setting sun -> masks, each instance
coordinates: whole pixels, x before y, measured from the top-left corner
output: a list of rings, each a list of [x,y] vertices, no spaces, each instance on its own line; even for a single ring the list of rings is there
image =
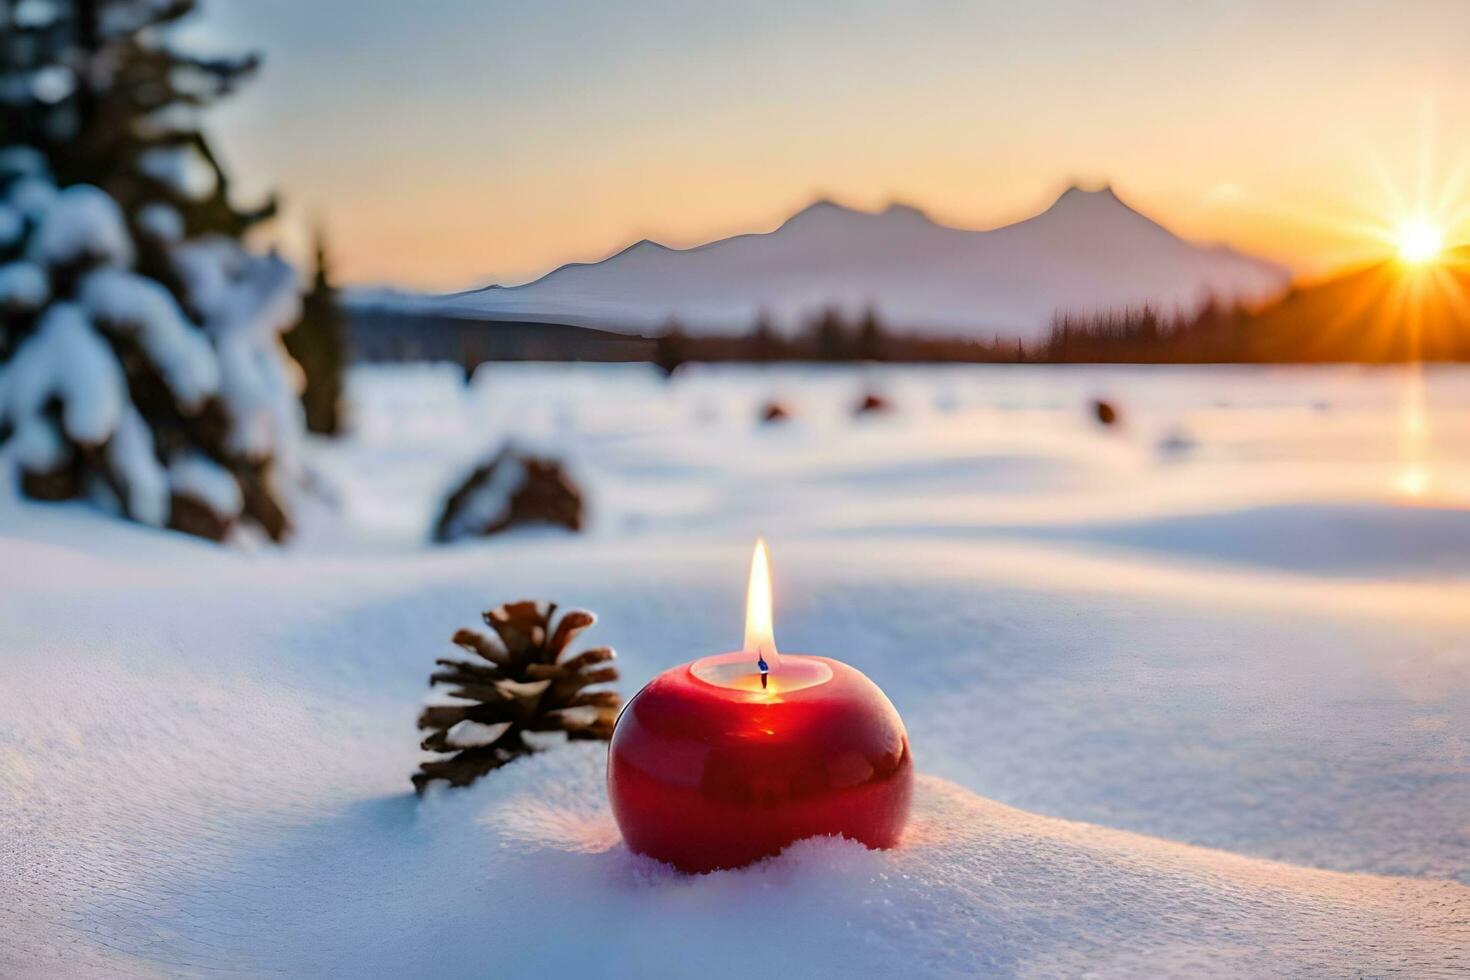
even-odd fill
[[[1442,231],[1422,218],[1405,222],[1397,230],[1396,241],[1399,258],[1406,263],[1421,264],[1431,261],[1438,257],[1443,249],[1444,239]]]

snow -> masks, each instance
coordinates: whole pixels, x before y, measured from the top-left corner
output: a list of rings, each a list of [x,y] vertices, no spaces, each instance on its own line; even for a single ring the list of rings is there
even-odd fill
[[[38,176],[24,176],[14,181],[7,194],[8,204],[17,210],[26,218],[33,221],[39,221],[47,212],[58,195],[55,186],[48,180]]]
[[[161,202],[153,202],[140,208],[135,217],[140,230],[167,244],[175,244],[182,240],[184,232],[184,221],[177,209]]]
[[[37,310],[45,304],[50,295],[50,285],[44,270],[33,263],[22,261],[0,264],[0,308],[15,310]]]
[[[681,250],[643,240],[598,263],[570,263],[525,286],[491,287],[445,297],[408,296],[373,289],[356,295],[362,306],[496,319],[552,320],[619,330],[659,332],[674,318],[689,333],[745,333],[764,315],[776,328],[794,332],[832,305],[854,321],[870,306],[896,331],[968,336],[989,341],[996,335],[1034,339],[1044,335],[1055,312],[1093,312],[1151,303],[1163,311],[1192,311],[1208,297],[1258,302],[1286,288],[1288,270],[1229,250],[1191,244],[1124,204],[1109,188],[1091,192],[1072,187],[1039,216],[983,232],[940,225],[912,207],[897,204],[874,214],[822,200],[800,211],[771,233],[741,235]]]
[[[42,415],[53,398],[61,402],[64,433],[81,445],[99,447],[109,439],[121,419],[127,384],[114,354],[93,330],[84,310],[72,302],[53,303],[42,317],[34,334],[24,340],[0,377],[0,423],[8,422],[19,431],[49,425]]]
[[[20,176],[42,177],[49,171],[44,155],[33,147],[16,144],[0,148],[0,179]]]
[[[297,441],[302,428],[299,371],[284,350],[279,335],[299,318],[299,291],[294,269],[275,255],[255,256],[223,237],[180,242],[184,222],[176,210],[157,201],[139,209],[138,229],[168,245],[186,287],[188,315],[164,283],[128,270],[134,256],[129,230],[118,204],[96,187],[75,184],[58,192],[44,175],[44,159],[20,146],[0,155],[0,173],[11,179],[0,218],[22,234],[33,224],[24,246],[25,260],[0,265],[0,312],[24,313],[44,308],[38,327],[0,372],[0,435],[14,435],[13,459],[31,476],[45,475],[72,457],[63,434],[86,450],[106,448],[105,466],[86,453],[80,473],[85,494],[111,511],[120,510],[148,525],[167,524],[171,484],[228,518],[242,511],[241,491],[233,476],[188,449],[199,433],[170,431],[169,410],[156,404],[136,406],[118,358],[139,351],[173,397],[172,409],[189,421],[218,395],[226,412],[201,424],[224,424],[225,449],[259,462],[265,487],[284,503],[299,481]],[[150,424],[165,432],[156,446]],[[52,298],[52,284],[67,291]],[[168,473],[159,457],[170,457]],[[59,408],[62,432],[53,415]]]
[[[1470,605],[1470,371],[1357,369],[693,368],[666,383],[647,365],[491,365],[466,389],[455,366],[356,370],[349,381],[355,431],[343,442],[307,442],[306,461],[343,509],[302,513],[300,538],[289,548],[225,548],[108,519],[86,508],[0,498],[0,719],[0,972],[6,975],[651,976],[1452,975],[1470,969],[1470,783]],[[842,657],[881,684],[905,719],[920,773],[910,832],[894,852],[813,839],[753,868],[687,879],[622,847],[602,790],[604,746],[572,744],[508,766],[470,789],[413,797],[407,779],[420,757],[414,720],[451,634],[503,599],[543,597],[599,613],[590,641],[617,647],[625,696],[663,668],[739,642],[749,541],[760,530],[772,546],[781,647]],[[424,544],[444,489],[510,435],[555,443],[594,496],[586,535],[531,530],[443,548]],[[847,413],[862,391],[883,390],[895,411],[856,422]],[[757,407],[773,396],[794,408],[786,427],[758,426]],[[1118,403],[1125,424],[1106,430],[1090,420],[1092,397]],[[1397,490],[1408,467],[1427,473],[1422,494]],[[1161,441],[1188,432],[1190,450],[1161,457]]]
[[[27,244],[27,258],[44,265],[59,266],[82,262],[103,264],[124,268],[132,264],[133,248],[121,211],[115,201],[103,191],[90,185],[79,184],[70,186],[56,193],[39,218],[39,225]]]
[[[28,471],[38,473],[49,472],[71,459],[71,448],[63,441],[54,424],[44,416],[32,415],[13,420],[7,419],[3,423],[13,426],[14,431],[9,443],[15,462]]]
[[[17,208],[5,203],[0,203],[0,248],[7,248],[16,243],[24,232],[25,226],[25,218]]]
[[[215,189],[217,178],[207,162],[193,146],[164,146],[149,149],[140,154],[137,165],[140,172],[160,182],[182,198],[188,200],[200,200],[209,196]]]
[[[166,0],[113,0],[100,13],[100,30],[103,35],[113,37],[131,34],[153,21],[167,6]]]
[[[157,460],[154,441],[149,427],[131,404],[126,404],[117,429],[107,447],[109,463],[123,481],[125,498],[122,502],[125,512],[134,519],[155,527],[166,525],[170,513],[169,480]]]
[[[39,102],[45,105],[54,105],[69,97],[77,88],[77,78],[70,68],[62,65],[49,65],[35,71],[31,76],[30,86],[33,97]]]
[[[168,468],[168,482],[175,493],[191,497],[209,507],[217,516],[227,519],[238,515],[244,505],[239,484],[232,475],[218,464],[197,452],[173,458]]]
[[[54,0],[21,0],[15,6],[12,13],[12,20],[17,29],[36,30],[46,27],[54,22],[61,14]]]
[[[300,313],[300,289],[294,268],[275,255],[252,256],[227,238],[213,237],[188,241],[174,249],[174,260],[188,289],[190,303],[203,318],[206,331],[212,336],[219,361],[221,379],[220,392],[235,422],[230,437],[230,449],[260,458],[271,454],[280,470],[288,474],[296,472],[296,435],[302,427],[297,399],[300,379],[289,373],[290,362],[282,350],[279,334],[296,323]]]
[[[184,318],[172,295],[160,282],[139,275],[115,269],[100,269],[89,274],[81,283],[80,297],[98,323],[107,330],[134,338],[162,374],[163,379],[186,412],[197,411],[220,387],[220,366],[206,336]]]
[[[510,728],[510,721],[494,724],[485,724],[468,720],[464,720],[454,725],[446,731],[446,743],[450,748],[459,749],[491,745]]]

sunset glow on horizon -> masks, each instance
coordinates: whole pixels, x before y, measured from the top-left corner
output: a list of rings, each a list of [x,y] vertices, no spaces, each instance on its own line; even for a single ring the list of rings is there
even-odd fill
[[[1451,248],[1470,239],[1460,174],[1470,146],[1449,122],[1470,114],[1470,71],[1457,42],[1470,31],[1470,8],[1427,0],[1392,7],[1252,2],[1161,5],[1137,0],[1101,11],[1078,0],[1023,11],[934,2],[917,6],[753,3],[738,10],[652,3],[612,7],[564,0],[530,7],[449,2],[423,11],[362,8],[334,0],[306,5],[214,1],[194,39],[203,46],[260,48],[269,70],[209,118],[246,196],[279,189],[286,209],[268,235],[299,256],[315,222],[326,227],[339,279],[437,289],[527,281],[566,261],[597,260],[642,237],[681,247],[743,232],[766,231],[819,195],[871,210],[896,200],[917,206],[941,223],[970,228],[995,227],[1036,214],[1069,184],[1113,185],[1126,202],[1190,240],[1226,243],[1314,275],[1347,263],[1423,252],[1428,236],[1406,252],[1399,235],[1429,174],[1450,203],[1423,216]],[[1385,175],[1408,199],[1385,193]]]

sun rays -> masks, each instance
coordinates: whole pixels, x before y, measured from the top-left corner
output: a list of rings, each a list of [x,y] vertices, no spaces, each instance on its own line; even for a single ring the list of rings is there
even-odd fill
[[[1403,262],[1410,265],[1420,265],[1437,260],[1444,250],[1445,240],[1444,232],[1428,219],[1415,217],[1401,222],[1395,235],[1398,258]]]
[[[1394,493],[1419,502],[1435,492],[1435,460],[1433,422],[1423,363],[1461,355],[1470,334],[1470,159],[1470,146],[1449,154],[1440,152],[1432,107],[1427,101],[1417,151],[1399,159],[1400,169],[1391,169],[1381,149],[1363,150],[1369,177],[1359,198],[1331,214],[1285,203],[1276,213],[1287,220],[1360,243],[1361,267],[1340,279],[1330,304],[1320,304],[1304,318],[1298,342],[1305,350],[1356,350],[1361,360],[1404,364],[1397,414],[1394,458],[1385,461],[1389,468],[1388,485]]]

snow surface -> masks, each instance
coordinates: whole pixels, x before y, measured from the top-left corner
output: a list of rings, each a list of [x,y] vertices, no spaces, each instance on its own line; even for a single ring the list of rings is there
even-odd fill
[[[873,214],[822,200],[797,213],[771,233],[742,235],[682,250],[643,240],[598,263],[566,265],[531,283],[514,287],[494,286],[443,298],[376,290],[352,293],[361,306],[499,319],[544,320],[643,332],[661,332],[673,317],[690,333],[745,333],[763,314],[777,329],[796,330],[832,305],[854,320],[871,306],[888,326],[901,332],[1033,339],[1044,335],[1055,312],[1091,313],[1151,303],[1163,311],[1193,310],[1207,299],[1258,301],[1284,290],[1289,277],[1285,268],[1223,248],[1191,244],[1126,205],[1109,189],[1086,191],[1073,187],[1040,215],[998,229],[979,231],[942,226],[911,206],[895,205]]]
[[[86,508],[0,498],[0,936],[0,975],[664,976],[1452,976],[1470,970],[1470,372],[1345,369],[694,369],[666,384],[646,365],[483,367],[466,390],[455,366],[359,370],[351,376],[352,436],[306,447],[315,480],[341,507],[301,513],[302,536],[288,549],[217,546],[108,519]],[[571,745],[510,766],[471,789],[413,798],[406,779],[420,757],[412,722],[451,633],[505,598],[553,598],[600,614],[589,642],[617,646],[625,696],[664,667],[738,643],[749,540],[759,530],[772,543],[781,648],[839,655],[879,682],[905,718],[921,774],[910,833],[892,853],[814,839],[747,870],[687,879],[623,849],[602,795],[603,746]],[[510,432],[556,449],[577,464],[595,507],[586,536],[534,530],[439,549],[424,544],[444,491]],[[896,406],[885,418],[849,417],[863,392],[879,391]],[[1097,428],[1087,408],[1100,395],[1123,408],[1122,429]],[[771,396],[795,409],[786,427],[758,426],[755,412]]]

